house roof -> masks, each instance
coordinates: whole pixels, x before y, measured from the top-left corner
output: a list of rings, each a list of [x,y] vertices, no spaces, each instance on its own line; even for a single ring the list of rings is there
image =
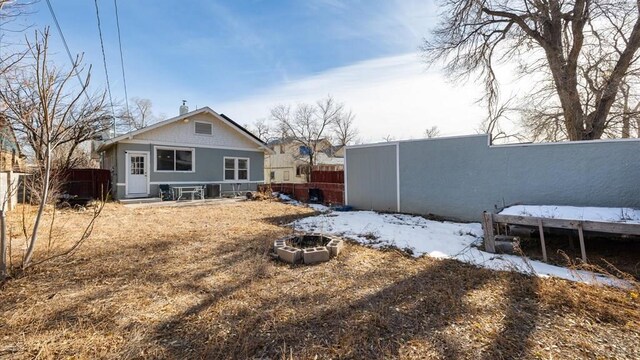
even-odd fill
[[[269,150],[268,145],[262,140],[224,114],[219,114],[207,106],[184,114],[148,126],[137,130],[132,131],[116,137],[106,140],[98,149],[99,152],[122,140],[129,139],[137,135],[177,122],[195,115],[205,113],[213,116],[235,129],[240,133],[264,149]]]

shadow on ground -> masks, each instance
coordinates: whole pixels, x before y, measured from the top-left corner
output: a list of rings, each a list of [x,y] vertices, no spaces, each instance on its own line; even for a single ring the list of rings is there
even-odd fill
[[[452,260],[413,259],[394,252],[383,252],[348,243],[340,257],[316,266],[285,265],[269,257],[269,243],[290,230],[276,226],[306,215],[280,206],[268,211],[257,208],[216,209],[215,217],[194,210],[178,219],[169,211],[158,220],[167,231],[161,235],[148,236],[143,232],[137,240],[105,242],[74,261],[32,274],[27,285],[33,288],[30,296],[13,283],[10,293],[3,295],[0,309],[7,322],[0,325],[0,334],[11,341],[12,356],[39,357],[198,358],[482,358],[589,357],[603,355],[635,355],[638,335],[638,306],[612,290],[601,290],[557,280],[543,280],[519,274],[484,270]],[[179,228],[177,224],[187,219],[196,223],[214,219],[209,227]]]

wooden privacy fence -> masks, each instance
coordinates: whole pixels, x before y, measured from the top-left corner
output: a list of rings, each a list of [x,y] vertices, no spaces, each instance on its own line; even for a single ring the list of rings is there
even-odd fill
[[[313,183],[294,184],[290,183],[270,184],[261,185],[259,188],[260,191],[268,191],[270,186],[272,192],[278,192],[292,196],[295,199],[304,202],[308,202],[309,198],[309,189],[318,189],[322,192],[323,198],[323,202],[326,204],[334,204],[339,205],[344,204],[344,184],[336,183],[325,183],[311,182]]]
[[[69,195],[71,200],[82,201],[105,198],[111,189],[111,174],[109,170],[101,169],[72,169],[65,172],[63,176],[64,182],[62,188],[63,188],[63,192]]]
[[[312,171],[311,176],[311,180],[315,183],[335,183],[344,184],[344,171]]]

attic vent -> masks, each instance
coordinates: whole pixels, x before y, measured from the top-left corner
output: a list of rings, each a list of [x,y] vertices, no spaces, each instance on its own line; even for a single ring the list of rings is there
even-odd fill
[[[212,135],[212,131],[213,131],[211,123],[201,122],[195,122],[195,132],[196,134],[207,135]]]

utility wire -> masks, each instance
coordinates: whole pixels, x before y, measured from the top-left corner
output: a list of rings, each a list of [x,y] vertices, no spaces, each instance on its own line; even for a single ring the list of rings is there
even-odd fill
[[[121,33],[119,19],[117,0],[114,0],[115,14],[116,18],[117,30],[119,46],[121,65],[123,81],[125,97],[126,110],[128,115],[130,114],[129,109],[128,96],[126,79],[125,72],[125,68],[124,64],[122,46],[121,37]]]
[[[85,95],[91,104],[91,99],[86,91],[85,85],[80,76],[76,62],[71,54],[70,50],[65,37],[56,16],[53,8],[51,4],[50,0],[46,0],[49,9],[53,19],[56,27],[61,38],[72,67],[75,71],[75,74],[82,88]]]
[[[106,58],[103,38],[101,28],[101,24],[98,4],[98,0],[94,0],[95,7],[96,11],[97,24],[99,33],[100,42],[102,55],[104,68],[108,94],[114,123],[113,126],[114,134],[114,138],[116,135],[116,120],[111,89],[110,86],[110,82],[108,72],[107,62]]]

